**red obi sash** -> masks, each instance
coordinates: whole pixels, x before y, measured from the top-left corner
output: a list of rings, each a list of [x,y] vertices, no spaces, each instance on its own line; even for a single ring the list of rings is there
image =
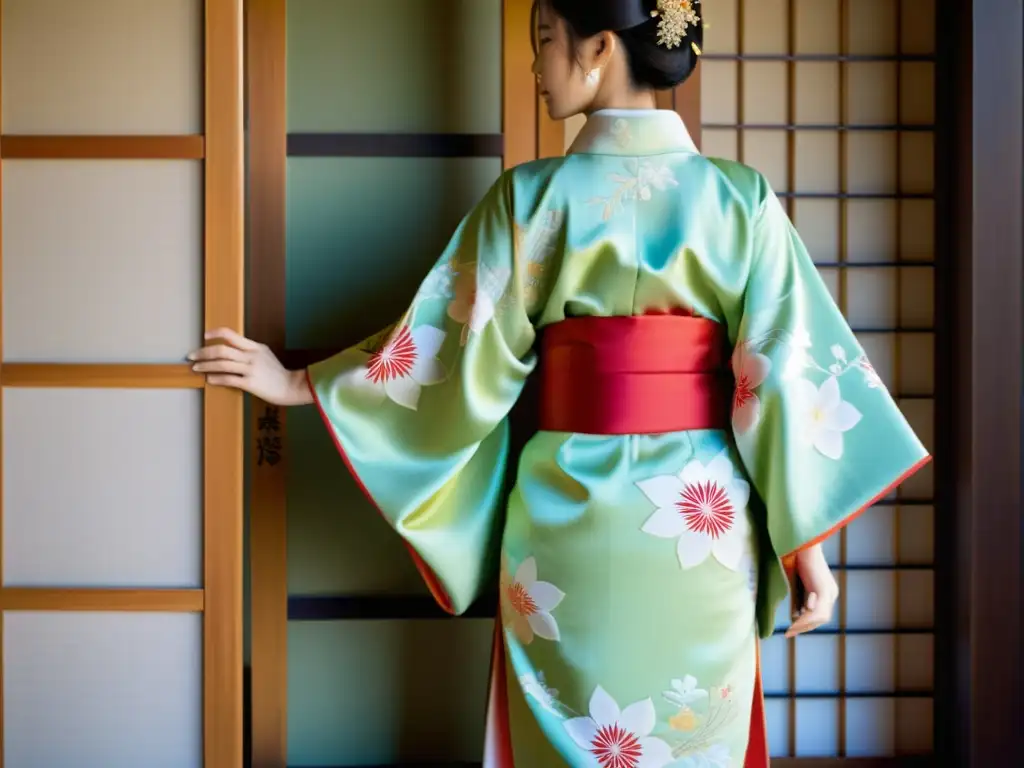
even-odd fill
[[[729,423],[733,382],[728,364],[728,341],[724,326],[709,319],[671,315],[649,315],[632,317],[576,317],[548,326],[543,332],[539,367],[541,383],[540,430],[592,434],[651,434],[700,429],[725,429]]]

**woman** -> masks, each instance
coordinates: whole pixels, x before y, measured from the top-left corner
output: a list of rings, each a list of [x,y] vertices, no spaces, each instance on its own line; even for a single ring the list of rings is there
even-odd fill
[[[453,614],[466,610],[500,569],[501,609],[492,672],[486,763],[493,766],[765,766],[767,762],[757,645],[773,628],[773,617],[793,575],[807,595],[790,636],[828,622],[838,591],[819,543],[929,460],[928,455],[872,369],[763,175],[741,164],[701,156],[676,113],[655,110],[655,91],[681,84],[695,68],[702,32],[698,4],[664,0],[540,0],[535,10],[535,70],[552,118],[590,117],[566,157],[527,163],[505,172],[462,223],[397,324],[377,337],[302,371],[286,371],[266,348],[225,328],[192,357],[211,384],[236,387],[279,405],[317,404],[348,468],[411,550],[438,603]],[[509,456],[507,415],[535,371],[542,389],[540,428],[518,456]],[[501,485],[507,463],[518,462],[518,480],[507,499]]]

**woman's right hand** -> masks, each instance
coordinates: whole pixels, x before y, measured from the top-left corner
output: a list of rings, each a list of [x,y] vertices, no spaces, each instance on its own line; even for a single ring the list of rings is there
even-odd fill
[[[230,329],[220,328],[206,332],[207,345],[189,354],[188,359],[194,362],[193,371],[205,374],[207,383],[214,386],[233,387],[249,393],[265,402],[282,406],[304,405],[314,402],[303,371],[288,371],[267,346],[249,339]]]

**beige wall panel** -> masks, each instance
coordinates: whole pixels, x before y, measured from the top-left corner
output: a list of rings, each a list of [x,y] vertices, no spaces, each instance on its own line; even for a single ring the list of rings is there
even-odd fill
[[[803,55],[834,55],[839,53],[840,49],[839,33],[840,29],[840,0],[794,0],[795,28],[795,53]]]
[[[203,5],[201,0],[3,0],[3,134],[189,134],[202,132],[202,85]]]
[[[202,163],[194,161],[31,161],[4,161],[3,188],[3,318],[5,361],[92,362],[181,362],[200,337],[202,326]]]
[[[196,768],[202,764],[202,650],[201,617],[197,614],[50,612],[6,613],[4,617],[4,711],[4,767],[9,768]]]
[[[196,390],[34,389],[8,388],[3,399],[3,577],[5,586],[92,587],[200,587],[202,582],[202,393]]]
[[[700,63],[701,93],[701,119],[703,123],[722,124],[734,124],[738,122],[738,105],[736,96],[738,84],[738,63],[733,61],[724,61],[708,60]]]
[[[704,50],[718,54],[732,54],[738,52],[738,23],[737,6],[738,0],[710,0],[701,6],[705,25],[704,40]]]
[[[743,53],[772,54],[786,53],[787,49],[788,25],[787,0],[759,0],[755,3],[748,0],[740,0],[742,8]],[[717,5],[717,0],[708,0],[706,6]],[[720,52],[716,47],[715,52]]]

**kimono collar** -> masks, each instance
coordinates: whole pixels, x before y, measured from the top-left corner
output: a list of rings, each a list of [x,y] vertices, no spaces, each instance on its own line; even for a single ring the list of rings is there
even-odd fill
[[[676,152],[699,153],[682,119],[675,111],[658,109],[647,110],[608,109],[594,112],[589,118],[570,147],[568,153],[638,156]]]

